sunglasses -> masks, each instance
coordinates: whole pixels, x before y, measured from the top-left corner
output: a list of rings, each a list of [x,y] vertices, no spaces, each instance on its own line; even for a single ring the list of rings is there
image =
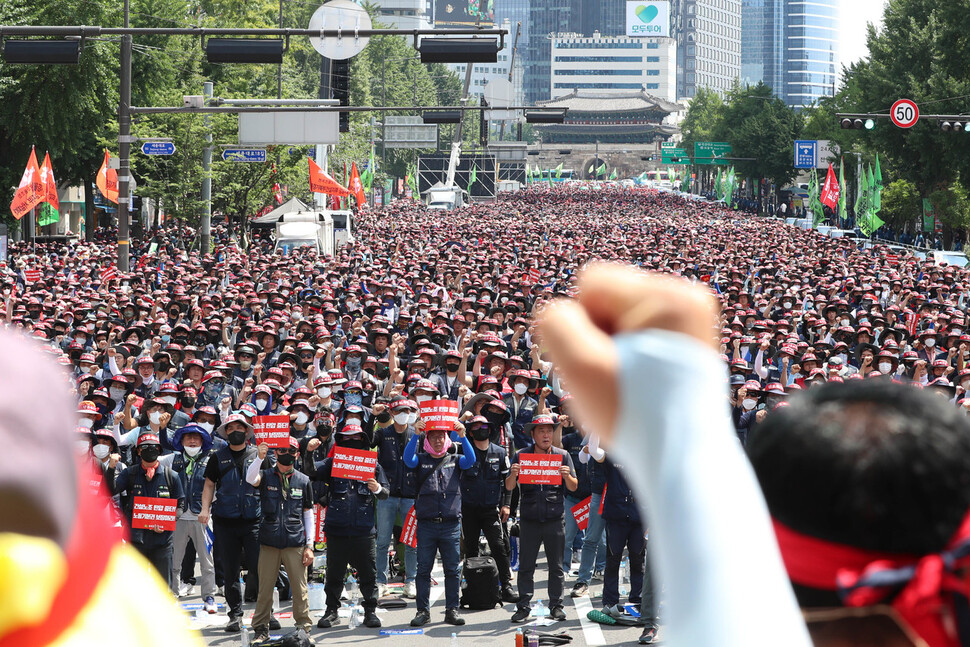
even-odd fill
[[[282,448],[277,450],[277,454],[297,455],[298,451],[296,448],[291,448],[283,449]]]

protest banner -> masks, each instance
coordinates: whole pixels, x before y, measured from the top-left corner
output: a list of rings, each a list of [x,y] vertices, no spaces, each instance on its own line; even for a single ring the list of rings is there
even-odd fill
[[[416,515],[414,507],[412,506],[404,519],[403,524],[402,532],[400,536],[400,542],[407,546],[414,548],[417,548],[416,529]]]
[[[136,529],[154,529],[160,527],[164,530],[175,531],[176,525],[178,499],[146,497],[134,496],[133,501],[133,510],[131,528]]]
[[[562,454],[519,454],[519,461],[520,466],[519,475],[519,483],[524,484],[547,485],[560,485],[562,481],[562,476],[559,470],[562,464]]]
[[[449,400],[439,399],[441,400],[430,400],[419,404],[420,412],[420,417],[425,423],[425,432],[439,430],[450,431],[454,430],[455,423],[458,419],[460,408],[458,402]]]
[[[316,524],[315,543],[322,543],[326,542],[325,529],[326,507],[316,504],[318,505],[314,505]]]
[[[263,415],[254,417],[254,428],[257,444],[265,443],[272,448],[288,448],[290,444],[290,426],[289,415]]]
[[[584,499],[576,505],[570,508],[579,529],[585,531],[588,526],[591,501],[591,496]]]
[[[359,450],[337,446],[333,456],[331,473],[332,477],[361,481],[366,481],[374,477],[377,460],[377,451]]]

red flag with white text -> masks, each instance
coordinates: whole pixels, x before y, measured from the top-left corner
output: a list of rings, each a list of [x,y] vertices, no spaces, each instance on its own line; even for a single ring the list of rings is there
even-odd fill
[[[825,182],[820,196],[820,200],[823,205],[827,206],[834,211],[837,207],[840,195],[840,186],[832,165],[829,165]]]

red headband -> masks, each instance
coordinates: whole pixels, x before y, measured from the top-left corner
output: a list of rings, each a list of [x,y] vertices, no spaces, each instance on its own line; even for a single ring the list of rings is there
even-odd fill
[[[960,569],[970,564],[970,513],[969,511],[943,553],[922,556],[877,552],[827,541],[799,533],[777,521],[773,521],[776,536],[790,579],[793,583],[817,589],[838,592],[847,607],[874,606],[899,589],[891,605],[918,635],[931,647],[958,647],[963,644],[952,623],[944,624],[944,609],[953,609],[954,594],[970,598],[970,588],[966,579],[961,579]]]

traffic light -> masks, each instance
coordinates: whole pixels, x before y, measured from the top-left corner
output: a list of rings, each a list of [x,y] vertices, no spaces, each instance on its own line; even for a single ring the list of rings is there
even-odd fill
[[[333,98],[339,100],[339,106],[349,106],[349,91],[350,59],[331,60],[330,84]],[[339,116],[339,132],[349,132],[349,112],[340,111]]]
[[[940,124],[940,128],[945,132],[970,132],[970,121],[962,122],[953,120],[955,121],[942,121]]]
[[[865,129],[870,130],[874,128],[875,123],[873,119],[869,118],[864,120],[860,118],[843,118],[841,121],[841,129]]]

